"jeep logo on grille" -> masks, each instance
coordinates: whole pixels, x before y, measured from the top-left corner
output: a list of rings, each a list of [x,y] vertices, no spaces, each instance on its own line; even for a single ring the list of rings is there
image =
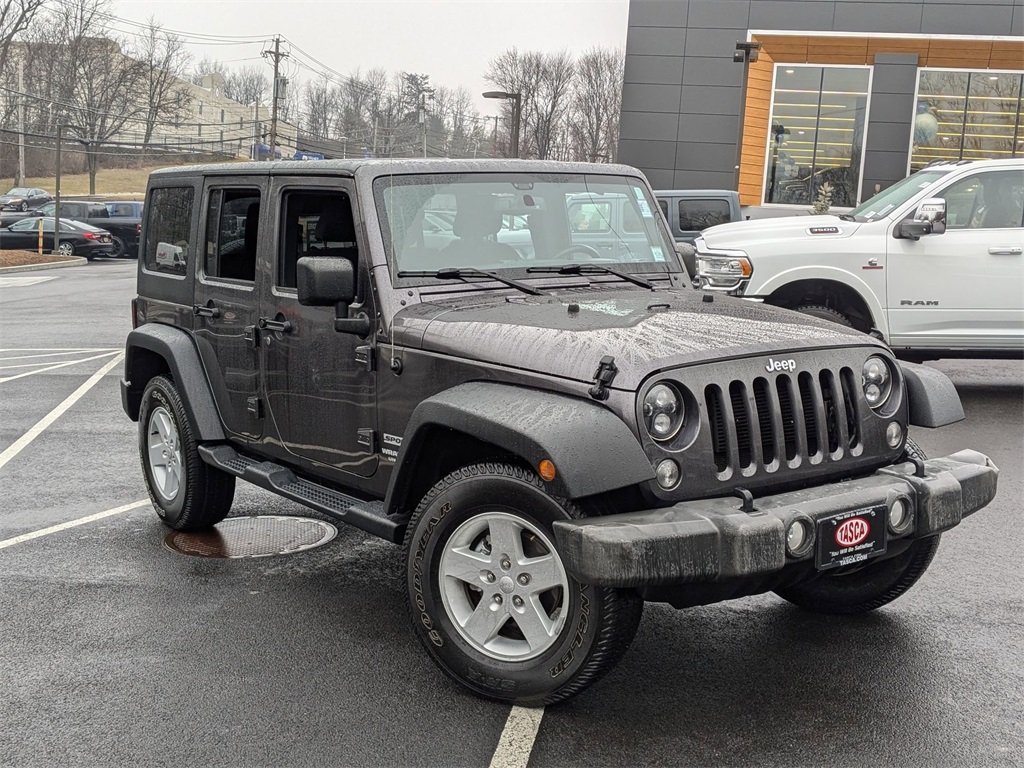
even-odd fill
[[[863,518],[859,517],[855,517],[843,522],[835,531],[835,539],[837,544],[843,548],[847,548],[855,546],[866,540],[870,532],[870,524]]]
[[[780,371],[796,371],[796,364],[793,359],[781,360],[776,360],[770,358],[764,369],[770,373]]]

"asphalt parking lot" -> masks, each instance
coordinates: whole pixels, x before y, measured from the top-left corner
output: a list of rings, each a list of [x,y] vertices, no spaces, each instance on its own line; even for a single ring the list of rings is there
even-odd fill
[[[1002,470],[997,501],[946,536],[928,573],[908,595],[869,616],[844,620],[805,613],[769,595],[683,612],[648,604],[638,636],[620,665],[603,681],[567,704],[536,714],[525,725],[510,708],[464,694],[437,671],[406,626],[401,551],[356,530],[342,528],[330,544],[298,554],[261,559],[215,560],[178,555],[163,544],[167,533],[148,504],[137,456],[136,426],[124,416],[119,402],[120,351],[130,326],[129,301],[134,294],[135,262],[98,260],[86,266],[0,276],[0,732],[0,765],[447,766],[525,765],[535,766],[732,765],[740,766],[1021,765],[1024,761],[1024,519],[1024,363],[950,360],[934,364],[955,381],[968,414],[965,423],[912,435],[931,456],[969,447],[988,453]],[[232,515],[307,515],[307,509],[240,483]]]

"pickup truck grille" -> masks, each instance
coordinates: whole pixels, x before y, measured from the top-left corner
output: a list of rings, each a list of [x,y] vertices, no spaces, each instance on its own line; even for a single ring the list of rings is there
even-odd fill
[[[837,461],[850,454],[857,455],[862,451],[854,373],[850,367],[837,370],[823,369],[817,372],[803,371],[795,375],[781,374],[771,377],[758,376],[752,380],[734,380],[725,388],[713,383],[705,387],[704,395],[710,429],[714,463],[721,480],[740,474],[747,476],[761,471],[772,473],[783,467],[796,468],[807,462],[816,464],[828,459]]]

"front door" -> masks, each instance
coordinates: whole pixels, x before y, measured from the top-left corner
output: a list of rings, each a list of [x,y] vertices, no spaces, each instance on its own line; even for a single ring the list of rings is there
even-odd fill
[[[986,349],[1024,348],[1024,175],[1018,170],[992,170],[976,172],[950,184],[936,196],[946,200],[946,232],[924,236],[919,240],[888,238],[889,257],[887,261],[890,340],[892,346],[945,349],[969,348]]]
[[[334,330],[335,308],[300,306],[296,289],[296,263],[300,257],[351,259],[359,279],[359,293],[350,313],[364,311],[372,318],[366,245],[356,236],[352,189],[349,180],[326,178],[304,180],[300,185],[281,180],[275,182],[274,192],[277,240],[274,285],[265,293],[260,317],[265,398],[275,438],[268,437],[265,450],[287,460],[334,472],[335,479],[343,480],[346,473],[370,477],[378,467],[375,398],[376,380],[372,362],[371,340]]]
[[[247,441],[259,438],[263,430],[263,418],[259,398],[259,352],[254,334],[260,308],[257,273],[257,245],[260,241],[262,203],[266,192],[266,181],[216,177],[205,189],[204,243],[197,276],[194,305],[196,342],[225,427],[232,437]]]

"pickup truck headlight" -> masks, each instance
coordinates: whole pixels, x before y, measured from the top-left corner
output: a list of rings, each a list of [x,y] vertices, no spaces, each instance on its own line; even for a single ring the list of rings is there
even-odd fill
[[[893,375],[888,364],[882,357],[872,356],[865,361],[862,372],[862,385],[865,398],[871,408],[876,410],[882,407],[888,400],[893,390]]]
[[[741,281],[750,277],[752,273],[752,265],[747,257],[736,255],[715,255],[703,253],[697,253],[697,271],[700,278],[705,281],[708,287],[727,289],[738,287]]]
[[[681,397],[675,387],[662,381],[650,388],[644,398],[643,405],[643,415],[646,428],[651,437],[658,441],[665,441],[675,436],[683,424],[685,415],[685,410]]]

